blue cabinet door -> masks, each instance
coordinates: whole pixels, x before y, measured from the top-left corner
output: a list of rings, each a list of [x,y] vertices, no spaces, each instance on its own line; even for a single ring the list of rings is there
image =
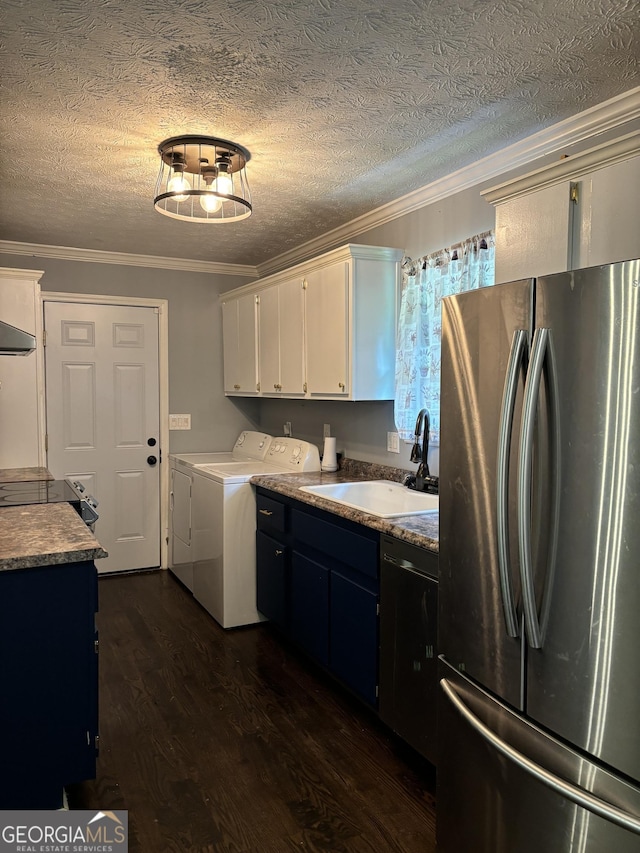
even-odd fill
[[[257,603],[257,608],[266,618],[284,631],[288,631],[288,618],[287,595],[288,582],[287,571],[287,548],[282,544],[258,529],[256,536]]]
[[[378,594],[343,576],[335,570],[331,574],[330,607],[330,668],[332,672],[366,701],[375,707],[377,703],[378,622],[377,608]]]
[[[291,584],[291,635],[293,640],[320,663],[326,666],[329,661],[329,571],[318,563],[295,551],[292,555]]]

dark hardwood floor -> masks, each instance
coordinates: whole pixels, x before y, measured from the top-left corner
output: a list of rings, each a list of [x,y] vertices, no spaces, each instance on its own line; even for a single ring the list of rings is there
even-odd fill
[[[168,571],[100,578],[100,722],[101,744],[96,780],[72,787],[68,793],[71,808],[128,809],[131,853],[168,853],[178,851],[253,853],[287,853],[291,851],[330,851],[336,853],[430,853],[435,850],[435,771],[378,722],[375,716],[289,646],[282,643],[266,624],[224,632]]]

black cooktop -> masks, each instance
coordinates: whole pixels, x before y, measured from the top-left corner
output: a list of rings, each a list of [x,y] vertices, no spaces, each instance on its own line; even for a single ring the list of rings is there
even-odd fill
[[[23,505],[64,502],[78,504],[81,498],[79,492],[66,480],[51,480],[47,481],[31,481],[0,484],[0,506]]]

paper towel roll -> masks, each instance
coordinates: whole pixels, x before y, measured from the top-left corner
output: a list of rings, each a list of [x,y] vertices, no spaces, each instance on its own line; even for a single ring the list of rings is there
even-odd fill
[[[336,437],[325,437],[323,455],[321,466],[321,470],[329,472],[336,471],[338,468],[336,450]]]

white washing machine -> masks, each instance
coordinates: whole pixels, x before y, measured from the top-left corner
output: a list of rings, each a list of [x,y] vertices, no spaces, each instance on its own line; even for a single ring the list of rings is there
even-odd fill
[[[257,474],[320,471],[319,449],[310,443],[288,437],[272,438],[264,458],[196,463],[182,461],[183,457],[173,456],[175,472],[192,477],[190,501],[192,578],[193,595],[225,629],[250,624],[264,620],[256,606],[256,559],[255,554],[256,510],[255,491],[248,479]],[[182,518],[180,511],[176,512],[177,502],[174,494],[174,516]]]
[[[194,513],[193,502],[195,466],[203,464],[257,461],[263,460],[269,448],[272,436],[265,433],[245,430],[240,433],[231,451],[215,452],[189,453],[169,456],[170,466],[170,523],[169,568],[193,593],[194,535]],[[195,519],[199,528],[203,528],[200,519]]]

